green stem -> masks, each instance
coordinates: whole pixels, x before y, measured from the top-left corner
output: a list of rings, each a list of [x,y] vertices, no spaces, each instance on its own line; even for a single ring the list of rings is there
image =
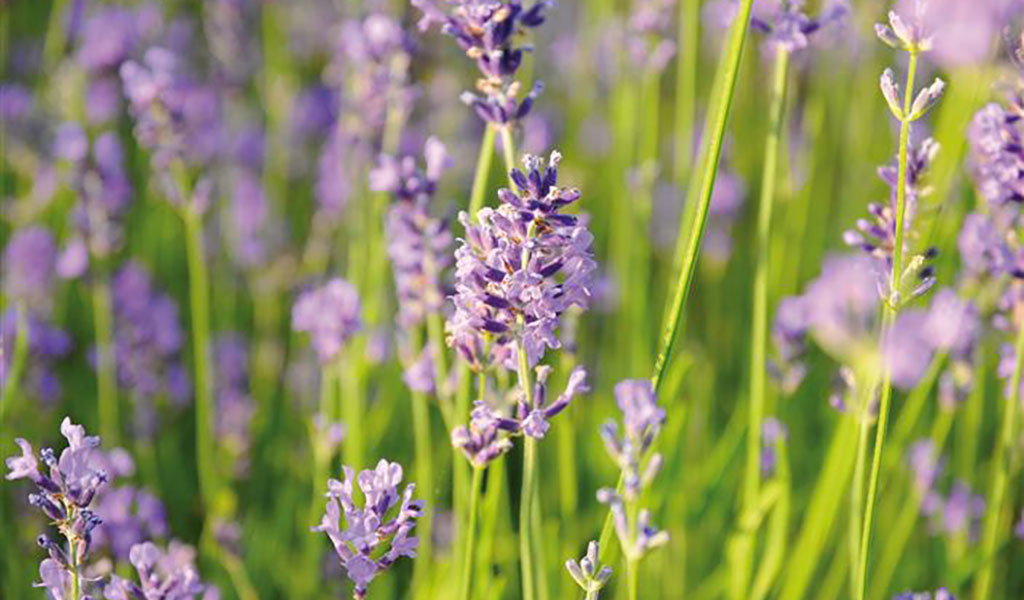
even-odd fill
[[[469,212],[471,219],[475,219],[477,213],[483,205],[485,192],[490,171],[495,142],[495,127],[489,123],[485,128],[479,151],[470,195]]]
[[[897,185],[896,227],[891,282],[893,295],[887,300],[880,338],[882,345],[899,311],[899,290],[901,278],[906,208],[906,181],[910,123],[909,117],[913,94],[917,62],[917,52],[911,52],[905,89],[904,116],[901,123],[899,142],[899,173]],[[863,600],[866,586],[869,551],[878,483],[892,393],[890,370],[883,365],[883,377],[878,419],[872,459],[872,464],[860,543],[860,557],[858,561],[857,600]]]
[[[690,236],[687,243],[683,248],[683,260],[656,360],[652,380],[655,391],[659,388],[665,367],[670,361],[681,319],[682,311],[688,297],[694,275],[711,199],[717,175],[719,161],[748,28],[753,0],[742,0],[732,30],[727,54],[723,57],[724,79],[715,106],[709,111],[704,130],[711,137],[707,161],[703,168],[701,191]]]
[[[532,520],[532,511],[536,465],[536,439],[524,435],[524,451],[522,481],[522,489],[520,497],[519,516],[519,531],[522,589],[522,596],[524,600],[535,600],[535,567],[533,563]]]
[[[19,391],[21,375],[26,361],[28,350],[28,318],[27,311],[20,303],[15,306],[15,315],[17,327],[14,344],[13,355],[0,398],[0,424],[4,423],[4,417],[9,406],[17,396]]]
[[[97,345],[98,408],[101,436],[105,443],[112,447],[120,445],[120,430],[119,408],[117,394],[113,338],[112,305],[109,285],[105,278],[98,277],[92,286],[94,323]]]
[[[714,189],[725,133],[748,28],[753,0],[742,0],[737,16],[732,27],[727,54],[722,58],[716,78],[720,75],[722,84],[714,107],[708,113],[704,129],[710,136],[711,141],[701,177],[700,195],[687,243],[680,245],[681,266],[672,301],[665,313],[667,317],[652,377],[652,386],[657,394],[663,379],[664,370],[670,360],[681,319],[682,311],[689,294],[705,226],[712,193]],[[602,558],[607,550],[612,535],[612,519],[610,511],[606,516],[599,539],[599,553]],[[621,476],[616,488],[621,492],[623,481]]]
[[[68,0],[55,0],[51,7],[43,49],[44,65],[41,73],[53,73],[55,65],[64,56],[68,36],[64,28],[63,19]]]
[[[416,469],[419,489],[423,490],[426,505],[423,517],[418,523],[420,543],[415,564],[417,568],[429,568],[432,558],[431,524],[433,507],[437,505],[434,501],[434,482],[432,454],[433,445],[431,438],[430,416],[427,395],[414,392],[412,396],[413,419],[416,455]]]
[[[535,600],[535,567],[533,563],[533,497],[535,492],[536,472],[536,440],[529,436],[523,436],[524,452],[519,514],[519,533],[523,600]],[[532,387],[525,347],[520,342],[518,350],[518,381],[527,406],[533,406]]]
[[[467,524],[465,535],[465,550],[462,557],[462,571],[459,589],[459,600],[469,600],[471,593],[472,573],[475,553],[476,537],[476,529],[479,499],[482,486],[482,477],[485,469],[474,465],[470,491],[470,499]]]
[[[338,389],[342,418],[346,426],[347,436],[344,446],[345,464],[357,470],[365,467],[364,458],[364,411],[363,401],[358,380],[359,375],[353,358],[350,354],[342,353],[339,357],[337,369]]]
[[[758,219],[758,234],[754,285],[750,364],[749,422],[743,504],[743,512],[749,512],[756,505],[760,487],[761,455],[761,431],[765,409],[767,346],[769,246],[771,242],[772,214],[775,194],[779,143],[781,135],[787,83],[789,52],[777,45],[771,99],[769,130],[765,145],[765,159],[762,177]],[[740,563],[742,582],[746,582],[753,563],[754,543],[743,544],[745,551]],[[757,531],[751,531],[749,535],[756,539]]]
[[[629,600],[637,600],[638,596],[638,560],[632,558],[626,560],[627,591]]]
[[[856,460],[850,490],[849,566],[850,570],[851,595],[856,596],[857,592],[857,569],[860,557],[859,544],[860,531],[862,522],[864,483],[870,425],[871,424],[866,404],[867,398],[862,394],[861,401],[859,431],[856,454]]]
[[[1017,415],[1020,402],[1020,389],[1024,367],[1024,324],[1020,324],[1015,347],[1015,358],[1014,369],[1009,383],[1010,389],[1005,405],[1000,437],[997,443],[993,460],[994,475],[992,479],[987,501],[988,507],[984,525],[983,550],[982,556],[991,557],[980,571],[975,587],[975,598],[985,599],[990,597],[997,549],[1001,544],[1010,527],[1001,525],[1004,520],[1004,507],[1007,503],[1008,482],[1014,481],[1014,467],[1012,457],[1015,435]]]
[[[213,501],[217,483],[214,459],[214,450],[212,434],[213,412],[211,393],[209,342],[210,331],[209,316],[209,282],[202,236],[202,216],[190,205],[183,210],[185,229],[189,282],[190,311],[192,322],[193,352],[195,383],[196,449],[201,496],[209,509]]]
[[[506,174],[510,187],[514,188],[515,185],[511,177],[511,172],[515,167],[515,147],[510,125],[504,125],[500,130],[502,144],[503,156],[506,170]]]

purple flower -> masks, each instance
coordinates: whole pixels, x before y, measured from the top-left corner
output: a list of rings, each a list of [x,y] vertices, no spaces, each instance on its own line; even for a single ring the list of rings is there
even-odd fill
[[[933,349],[951,353],[958,356],[968,356],[980,337],[981,324],[978,310],[973,302],[960,299],[952,289],[944,288],[934,294],[922,330],[925,337]]]
[[[536,370],[536,377],[531,404],[527,403],[525,395],[520,392],[510,415],[506,415],[504,410],[494,408],[485,401],[479,400],[475,402],[469,425],[455,428],[451,437],[453,446],[460,449],[475,466],[482,467],[513,447],[509,437],[522,434],[536,439],[543,439],[550,427],[550,420],[565,409],[576,396],[589,391],[586,380],[587,372],[581,367],[576,367],[570,375],[564,391],[552,403],[547,401],[547,381],[552,368],[540,365]]]
[[[128,262],[117,271],[112,282],[112,291],[114,310],[114,351],[119,385],[131,391],[138,399],[147,401],[165,392],[179,405],[187,401],[190,393],[181,358],[184,335],[179,319],[177,307],[173,299],[155,289],[149,274],[138,262]],[[148,401],[136,405],[136,424],[141,433],[152,435],[152,406]]]
[[[996,222],[990,214],[972,213],[966,216],[957,240],[961,261],[968,274],[976,276],[985,275],[993,276],[1010,271],[1014,261],[1011,251]]]
[[[907,459],[913,475],[914,488],[923,499],[933,492],[936,481],[942,471],[943,463],[939,458],[934,443],[929,439],[923,439],[912,443],[908,451]]]
[[[28,307],[48,306],[51,301],[50,295],[55,273],[56,247],[52,234],[42,226],[30,226],[18,230],[11,236],[4,251],[3,260],[3,293],[10,300]]]
[[[424,147],[425,167],[419,170],[413,157],[398,159],[388,156],[380,157],[378,167],[370,172],[370,188],[375,191],[391,193],[396,200],[389,210],[386,225],[388,240],[388,252],[392,262],[399,305],[398,324],[406,330],[421,323],[428,313],[440,313],[444,300],[441,281],[441,275],[450,262],[448,249],[452,239],[445,222],[430,215],[429,206],[442,172],[450,163],[445,147],[438,139],[430,137]]]
[[[885,43],[894,48],[901,49],[911,52],[929,51],[932,47],[932,32],[926,27],[925,20],[926,8],[931,0],[908,0],[901,3],[900,12],[892,10],[888,13],[888,25],[879,23],[875,25],[876,35]]]
[[[973,540],[977,535],[981,520],[985,511],[985,501],[983,496],[973,493],[969,486],[963,481],[957,481],[944,503],[940,517],[941,527],[945,533],[954,535],[965,534]]]
[[[29,479],[35,486],[36,492],[28,494],[29,504],[39,509],[58,530],[67,544],[58,544],[45,533],[37,537],[37,542],[50,556],[40,565],[41,587],[45,587],[52,598],[70,598],[70,582],[72,570],[78,569],[80,573],[92,544],[94,530],[103,521],[91,507],[97,493],[107,481],[107,472],[96,469],[96,456],[100,441],[98,437],[88,436],[82,426],[72,424],[66,416],[61,424],[60,431],[69,443],[58,458],[51,448],[42,449],[37,458],[31,445],[21,437],[15,440],[22,453],[4,461],[9,470],[6,476],[8,480]]]
[[[854,350],[865,338],[873,335],[878,308],[877,274],[875,261],[863,256],[851,255],[833,255],[825,259],[820,276],[809,284],[798,300],[804,321],[817,342],[835,355],[843,356]]]
[[[516,369],[513,347],[524,348],[531,366],[542,358],[546,349],[560,347],[556,332],[561,314],[571,306],[587,307],[590,299],[592,273],[596,266],[591,253],[592,235],[578,217],[560,213],[561,209],[579,199],[579,190],[557,187],[557,165],[561,155],[554,151],[547,166],[539,157],[525,156],[526,173],[515,168],[511,174],[518,191],[502,188],[498,194],[503,204],[496,209],[485,207],[477,214],[477,223],[472,223],[466,213],[459,214],[466,231],[466,238],[456,252],[455,312],[446,325],[449,343],[475,369],[500,362],[510,369]],[[485,342],[490,339],[490,356],[484,356]]]
[[[434,376],[435,370],[433,353],[430,348],[425,347],[421,352],[419,357],[410,364],[403,372],[403,381],[409,389],[415,392],[426,394],[432,394],[435,390],[435,385]]]
[[[1019,539],[1024,540],[1024,509],[1022,509],[1021,514],[1019,519],[1016,523],[1014,527],[1014,535]]]
[[[750,23],[752,27],[765,33],[770,44],[783,48],[789,53],[806,48],[809,44],[809,37],[825,27],[844,18],[849,11],[848,5],[844,2],[837,2],[832,4],[816,18],[812,18],[803,12],[805,0],[768,0],[755,3],[755,11]]]
[[[104,490],[99,494],[95,504],[95,512],[104,522],[95,530],[94,543],[96,547],[109,547],[118,560],[127,560],[131,549],[136,545],[150,539],[162,537],[167,534],[168,528],[163,504],[158,498],[145,490],[128,485]]]
[[[526,7],[521,0],[459,0],[447,11],[443,10],[436,0],[413,0],[413,4],[424,14],[419,24],[421,30],[425,30],[434,22],[442,24],[441,32],[452,37],[465,52],[466,56],[475,62],[482,75],[477,84],[479,95],[468,91],[463,93],[462,100],[473,108],[483,121],[500,124],[517,121],[528,114],[537,95],[544,87],[537,81],[531,90],[521,101],[518,97],[521,85],[514,77],[522,63],[524,53],[533,48],[515,45],[522,31],[541,25],[545,19],[544,11],[552,3],[548,0],[539,0]]]
[[[340,563],[355,586],[354,597],[358,599],[365,598],[369,584],[376,576],[385,571],[401,557],[415,558],[419,539],[411,535],[417,520],[422,514],[423,502],[412,499],[415,485],[410,482],[400,494],[399,489],[403,474],[401,465],[382,459],[373,470],[360,471],[357,477],[353,469],[343,466],[344,481],[329,479],[326,509],[321,521],[313,530],[326,533],[333,545]],[[357,507],[353,494],[357,483],[365,500],[362,507]]]
[[[1024,201],[1024,126],[1020,117],[1022,106],[1014,101],[1009,110],[996,103],[990,103],[976,113],[971,123],[968,133],[971,149],[971,158],[973,175],[982,196],[991,204],[997,206],[1009,203],[1019,204]]]
[[[239,169],[236,177],[229,211],[230,217],[228,221],[231,250],[236,263],[243,268],[250,269],[264,264],[268,257],[268,230],[270,223],[269,206],[258,173],[245,169]]]
[[[631,501],[638,497],[641,490],[647,486],[660,469],[662,458],[657,452],[648,457],[648,452],[665,420],[665,411],[657,403],[657,398],[648,379],[621,380],[614,388],[617,404],[622,414],[623,426],[621,436],[617,423],[611,419],[601,426],[600,433],[608,452],[623,473],[624,491],[626,498]]]
[[[632,519],[626,507],[626,500],[611,488],[602,488],[597,493],[597,498],[600,503],[608,505],[611,512],[616,533],[623,553],[628,560],[639,560],[649,551],[668,543],[669,535],[667,531],[659,530],[650,523],[650,511],[641,508]]]
[[[895,595],[892,600],[955,600],[955,597],[945,588],[940,588],[935,592],[934,596],[929,592],[905,592]]]
[[[889,200],[886,204],[871,203],[867,207],[872,219],[858,219],[856,230],[849,230],[844,233],[844,240],[847,245],[859,248],[879,261],[880,283],[884,299],[889,297],[888,291],[902,289],[902,281],[894,283],[890,280],[896,236],[896,219],[898,187],[898,166],[895,162],[878,168],[878,176],[890,187]],[[916,146],[909,149],[907,161],[904,230],[904,255],[906,255],[909,240],[913,238],[912,226],[920,198],[930,190],[922,184],[922,180],[938,152],[939,146],[932,138],[928,138]],[[930,266],[919,266],[916,272],[910,273],[910,268],[902,275],[903,279],[912,273],[918,279],[911,296],[919,295],[928,289],[934,282]],[[923,256],[929,259],[932,255],[930,251]]]
[[[201,582],[195,563],[195,551],[191,547],[176,541],[171,541],[166,552],[151,542],[146,542],[134,545],[130,550],[129,561],[138,573],[139,584],[116,575],[111,576],[111,581],[105,588],[104,593],[107,600],[193,600],[199,598],[210,600],[218,597],[216,589]]]
[[[788,429],[781,421],[773,417],[767,417],[762,424],[762,446],[760,456],[761,472],[763,477],[772,477],[777,470],[778,456],[777,444],[784,443],[788,435]]]
[[[901,312],[892,326],[886,333],[882,343],[883,358],[894,386],[904,390],[912,389],[924,375],[932,361],[933,352],[928,340],[925,328],[929,322],[929,315],[921,310],[906,310]]]
[[[612,575],[612,569],[607,566],[598,566],[599,548],[597,541],[589,541],[586,553],[578,562],[574,559],[566,560],[566,567],[573,579],[584,592],[587,597],[597,597],[597,593],[603,588]]]
[[[54,372],[54,364],[69,354],[72,346],[70,337],[62,330],[50,324],[30,311],[27,315],[27,347],[28,355],[22,375],[25,381],[22,386],[23,391],[31,391],[41,400],[48,403],[53,403],[59,398],[61,391],[60,383]],[[18,317],[14,307],[5,311],[0,319],[0,379],[6,379],[10,369],[19,327]]]
[[[335,359],[349,339],[362,328],[359,294],[353,285],[339,278],[335,278],[324,285],[304,292],[296,300],[292,309],[292,328],[296,331],[310,333],[312,344],[321,362],[325,364]]]

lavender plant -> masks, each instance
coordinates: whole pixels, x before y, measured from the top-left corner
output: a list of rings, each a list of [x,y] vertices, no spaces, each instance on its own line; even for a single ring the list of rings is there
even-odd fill
[[[89,590],[93,583],[84,575],[94,529],[103,521],[91,508],[97,493],[107,481],[107,473],[93,467],[93,456],[100,443],[99,437],[87,435],[84,427],[72,423],[66,416],[61,424],[61,432],[68,444],[58,457],[51,448],[44,448],[37,456],[31,444],[22,438],[15,439],[22,453],[6,459],[7,480],[28,479],[38,490],[28,496],[29,503],[41,511],[55,526],[64,542],[58,542],[45,533],[38,535],[37,543],[49,556],[39,564],[40,585],[46,590],[49,597],[76,600],[94,598]]]

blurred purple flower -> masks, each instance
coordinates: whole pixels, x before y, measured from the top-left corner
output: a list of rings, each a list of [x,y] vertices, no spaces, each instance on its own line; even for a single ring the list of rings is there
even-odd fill
[[[328,481],[326,511],[320,523],[313,531],[323,532],[330,538],[340,563],[355,586],[354,599],[365,598],[368,586],[375,577],[385,571],[401,557],[415,558],[418,541],[412,534],[417,520],[422,514],[423,502],[412,498],[416,486],[410,482],[400,494],[403,471],[401,465],[381,459],[374,470],[367,469],[360,472],[357,477],[353,469],[343,466],[344,482],[333,479]],[[357,483],[365,500],[363,507],[357,507],[353,494]]]
[[[138,573],[139,584],[114,574],[104,590],[106,600],[194,600],[198,598],[205,600],[213,600],[219,596],[216,589],[201,582],[195,563],[195,551],[192,547],[172,540],[165,551],[148,541],[131,547],[128,560]]]
[[[61,394],[61,386],[53,368],[55,362],[68,355],[71,349],[71,340],[68,334],[45,321],[35,314],[27,313],[27,344],[28,358],[24,366],[22,393],[33,394],[45,403],[54,404]],[[0,379],[5,381],[9,373],[19,326],[15,309],[9,308],[3,314],[0,324]]]
[[[809,44],[809,38],[821,29],[841,20],[849,13],[849,7],[845,1],[833,2],[815,18],[809,17],[804,11],[805,0],[760,0],[755,3],[751,23],[752,27],[766,34],[768,43],[782,48],[789,52],[794,52],[806,48]]]
[[[228,452],[234,463],[235,473],[243,472],[247,466],[247,455],[250,444],[250,430],[255,410],[249,388],[249,354],[245,339],[237,334],[220,334],[214,342],[216,412],[215,419],[215,431],[220,442]]]
[[[621,470],[623,479],[623,491],[627,499],[632,500],[638,497],[642,489],[648,485],[660,468],[662,461],[660,453],[646,456],[666,418],[665,410],[657,405],[657,397],[649,380],[634,379],[617,382],[614,391],[618,407],[622,415],[623,428],[620,435],[618,424],[613,420],[606,421],[600,428],[600,433],[609,454]]]
[[[140,400],[150,400],[159,394],[166,393],[179,405],[188,400],[189,392],[186,373],[182,365],[180,353],[184,340],[184,333],[180,323],[176,304],[171,297],[161,293],[154,287],[149,274],[138,262],[128,262],[117,271],[112,282],[112,290],[114,309],[114,348],[119,385],[129,390]],[[145,417],[149,407],[136,405],[136,418]],[[138,422],[143,434],[152,432],[145,422]]]
[[[43,226],[28,226],[15,231],[8,241],[3,256],[3,292],[8,300],[29,307],[49,306],[52,300],[51,295],[55,272],[56,247],[52,234]]]
[[[981,195],[993,205],[997,206],[1012,203],[1019,204],[1024,202],[1024,126],[1020,115],[1024,112],[1024,105],[1011,106],[1009,111],[997,103],[990,103],[978,111],[973,118],[968,133],[971,149],[971,159],[974,177]]]
[[[760,454],[760,464],[761,472],[763,477],[770,477],[774,475],[778,466],[778,451],[776,445],[780,443],[784,443],[788,437],[788,428],[778,419],[774,417],[767,417],[762,424],[762,446]]]
[[[109,547],[118,560],[128,560],[131,548],[137,544],[167,535],[168,527],[162,502],[154,495],[142,489],[127,484],[111,489],[107,489],[98,495],[95,507],[96,514],[104,521],[95,531],[94,543],[97,548]]]
[[[354,286],[339,278],[335,278],[324,285],[304,292],[296,299],[292,309],[292,327],[294,331],[310,333],[312,344],[322,364],[328,363],[337,357],[346,343],[362,326],[359,295]]]
[[[931,363],[933,354],[925,329],[929,322],[929,315],[925,311],[914,309],[901,311],[892,327],[888,329],[882,342],[883,358],[894,386],[903,390],[908,390],[914,387],[924,375]]]

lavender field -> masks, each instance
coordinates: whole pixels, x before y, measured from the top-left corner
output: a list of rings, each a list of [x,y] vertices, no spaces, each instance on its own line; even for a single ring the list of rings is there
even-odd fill
[[[1024,0],[177,0],[0,0],[0,458],[0,598],[7,600],[385,600],[1022,599],[1024,590]]]

